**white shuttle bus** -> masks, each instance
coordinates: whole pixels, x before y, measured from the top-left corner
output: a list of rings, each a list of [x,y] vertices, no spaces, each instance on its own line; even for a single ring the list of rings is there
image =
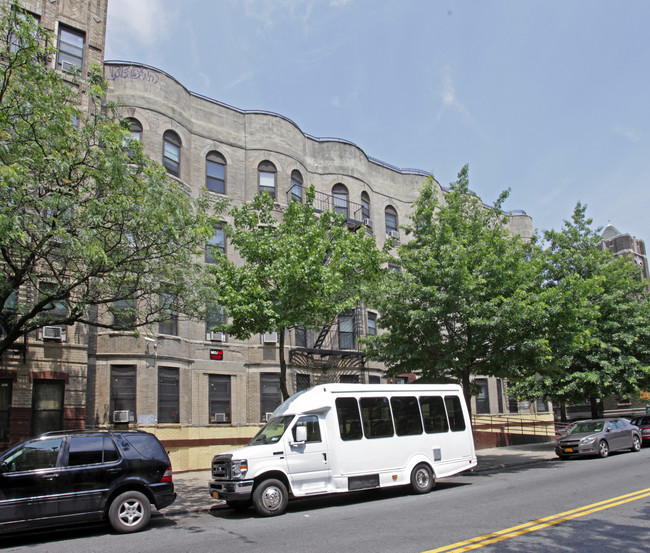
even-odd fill
[[[216,455],[212,461],[212,480],[209,487],[212,498],[225,500],[233,509],[245,509],[252,503],[259,514],[269,517],[280,514],[285,510],[289,498],[395,486],[410,486],[414,493],[427,493],[433,488],[436,478],[447,477],[476,466],[477,462],[468,412],[460,385],[389,385],[325,384],[302,391],[289,398],[274,411],[267,423],[245,447]]]

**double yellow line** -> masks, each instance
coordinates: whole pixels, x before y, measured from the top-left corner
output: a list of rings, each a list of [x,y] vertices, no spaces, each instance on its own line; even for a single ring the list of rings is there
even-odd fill
[[[560,513],[496,532],[428,551],[423,553],[459,553],[472,550],[518,536],[547,528],[551,526],[616,506],[648,497],[650,497],[650,488],[641,490]]]

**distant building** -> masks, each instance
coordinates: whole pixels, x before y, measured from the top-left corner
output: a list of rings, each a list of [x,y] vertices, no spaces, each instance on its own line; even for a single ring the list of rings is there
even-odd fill
[[[601,249],[609,249],[615,256],[626,256],[638,266],[641,268],[643,277],[646,282],[646,287],[650,289],[650,274],[644,241],[633,236],[628,233],[622,233],[612,225],[608,224],[602,235],[602,241],[600,244]]]

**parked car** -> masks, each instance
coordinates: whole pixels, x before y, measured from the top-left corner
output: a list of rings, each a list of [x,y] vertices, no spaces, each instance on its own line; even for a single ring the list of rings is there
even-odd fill
[[[642,416],[631,419],[631,424],[636,426],[640,429],[642,441],[643,444],[650,444],[650,416]]]
[[[127,533],[143,529],[149,522],[152,504],[161,509],[173,503],[176,497],[172,480],[172,468],[167,454],[155,435],[142,431],[103,430],[99,431],[69,431],[51,432],[22,442],[0,455],[0,533],[28,528],[38,528],[66,523],[107,519],[116,532]]]
[[[596,455],[600,457],[607,457],[610,452],[624,450],[639,451],[641,447],[641,434],[638,428],[630,423],[627,419],[619,418],[608,418],[604,419],[582,420],[572,424],[565,435],[556,440],[555,451],[558,456],[563,459],[575,456],[588,455]]]

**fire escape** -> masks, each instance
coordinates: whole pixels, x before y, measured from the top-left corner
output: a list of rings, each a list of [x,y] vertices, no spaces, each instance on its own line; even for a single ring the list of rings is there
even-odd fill
[[[292,365],[300,367],[316,369],[362,369],[365,365],[365,354],[358,350],[357,342],[354,338],[358,335],[356,331],[359,309],[348,313],[335,316],[331,321],[325,323],[320,329],[311,347],[309,343],[311,332],[305,332],[306,347],[293,347],[289,353],[289,360]],[[345,216],[347,225],[351,232],[355,232],[365,226],[366,232],[372,232],[372,223],[368,218],[364,218],[362,205],[352,202],[347,198],[315,191],[314,207],[315,211],[320,212],[332,210]],[[333,327],[340,329],[341,322],[351,324],[352,332],[349,339],[336,339],[334,332],[330,332]],[[346,321],[341,321],[344,316]]]

